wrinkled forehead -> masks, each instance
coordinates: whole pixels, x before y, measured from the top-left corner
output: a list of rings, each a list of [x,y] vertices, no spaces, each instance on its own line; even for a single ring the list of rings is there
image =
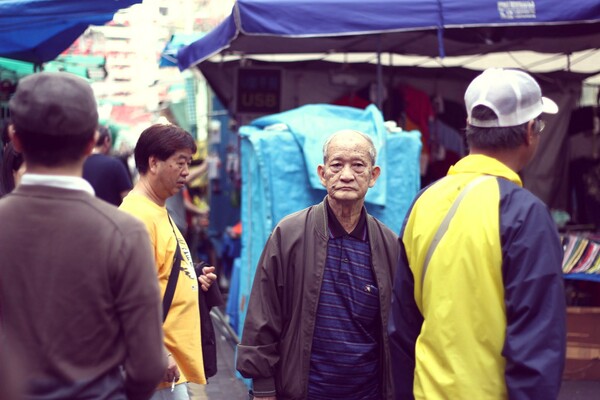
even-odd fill
[[[338,134],[332,137],[328,147],[327,155],[331,155],[334,150],[340,151],[363,151],[368,154],[371,145],[367,139],[360,134],[356,132],[351,131],[347,131],[342,133]]]
[[[359,160],[370,164],[371,160],[368,143],[348,142],[339,142],[335,143],[332,141],[329,146],[327,154],[327,160],[330,162],[334,160],[342,160],[346,161],[353,160]]]
[[[181,160],[188,160],[192,158],[193,154],[190,148],[183,148],[178,150],[177,150],[169,157],[170,159]]]

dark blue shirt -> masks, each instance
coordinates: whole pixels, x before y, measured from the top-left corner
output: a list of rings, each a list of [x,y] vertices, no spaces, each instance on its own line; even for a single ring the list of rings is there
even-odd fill
[[[331,399],[380,400],[379,351],[380,325],[378,291],[372,270],[370,249],[367,232],[365,211],[363,211],[356,228],[349,234],[343,229],[327,204],[328,214],[329,236],[327,257],[314,331],[311,355],[308,390],[308,400]]]
[[[130,190],[132,186],[131,180],[123,162],[113,157],[101,154],[91,154],[85,161],[83,168],[83,178],[89,182],[94,189],[96,196],[116,206],[120,205],[122,200],[121,193]]]

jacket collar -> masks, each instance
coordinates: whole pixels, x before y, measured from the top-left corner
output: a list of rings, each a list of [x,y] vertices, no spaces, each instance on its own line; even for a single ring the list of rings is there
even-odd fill
[[[86,192],[94,196],[95,194],[93,187],[84,179],[80,177],[60,175],[37,174],[31,173],[25,173],[22,178],[20,184],[25,186],[29,185],[33,186],[36,185],[53,187],[72,190],[77,190]]]
[[[448,172],[448,175],[467,173],[484,174],[502,177],[522,187],[523,185],[519,175],[504,164],[499,161],[498,160],[488,156],[478,154],[476,155],[469,155],[458,161],[455,165],[451,166]]]
[[[313,206],[314,214],[314,223],[317,233],[323,237],[327,241],[329,237],[328,224],[327,207],[325,204],[327,196],[325,196],[323,201]],[[368,213],[364,204],[362,212],[365,218],[367,232],[367,236],[373,250],[378,248],[378,243],[374,242],[371,237],[372,235],[372,231],[377,229],[377,225],[374,218],[370,215]]]
[[[325,204],[327,212],[328,223],[329,231],[332,237],[335,238],[344,237],[342,236],[348,235],[362,241],[366,240],[365,230],[366,228],[366,215],[365,208],[363,207],[357,224],[353,231],[349,233],[347,233],[335,215],[333,211],[329,205],[327,198],[325,198]]]

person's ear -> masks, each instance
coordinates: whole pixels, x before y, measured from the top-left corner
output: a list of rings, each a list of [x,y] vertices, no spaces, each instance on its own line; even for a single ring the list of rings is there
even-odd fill
[[[325,173],[325,169],[324,165],[320,164],[319,164],[317,168],[317,172],[322,185],[325,187],[326,187]]]
[[[8,127],[8,133],[10,140],[13,144],[14,150],[20,153],[24,152],[23,151],[23,147],[19,137],[15,130],[14,125],[10,124]]]
[[[525,134],[524,135],[524,142],[528,147],[531,143],[533,139],[533,135],[535,134],[534,129],[535,120],[532,120],[528,122]]]
[[[157,170],[158,161],[159,161],[157,157],[153,156],[150,156],[148,159],[148,167],[149,171],[155,173]]]
[[[371,178],[369,184],[369,186],[370,188],[374,186],[381,172],[381,168],[378,166],[374,166],[371,171]]]
[[[97,137],[97,131],[89,141],[85,148],[84,153],[85,151],[85,157],[89,156],[93,151],[96,143]]]

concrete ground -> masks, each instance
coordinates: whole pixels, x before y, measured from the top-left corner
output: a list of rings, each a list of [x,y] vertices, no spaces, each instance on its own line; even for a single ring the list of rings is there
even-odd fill
[[[215,327],[217,346],[217,368],[218,372],[215,376],[208,379],[209,383],[206,385],[190,385],[190,390],[193,396],[192,400],[244,400],[248,399],[248,389],[241,379],[236,376],[235,369],[235,338],[233,338],[228,330],[223,327],[224,322],[220,319],[214,317],[214,313],[210,313],[213,317],[213,324]]]
[[[209,385],[197,385],[190,387],[194,396],[192,400],[244,400],[248,399],[248,389],[244,382],[236,376],[235,369],[235,356],[234,351],[236,338],[233,338],[226,328],[222,326],[224,322],[221,319],[212,317],[216,332],[218,359],[218,372],[215,377],[209,378]],[[558,400],[593,400],[600,399],[600,381],[563,381]]]
[[[600,399],[600,381],[563,381],[558,399],[559,400],[593,400]]]

